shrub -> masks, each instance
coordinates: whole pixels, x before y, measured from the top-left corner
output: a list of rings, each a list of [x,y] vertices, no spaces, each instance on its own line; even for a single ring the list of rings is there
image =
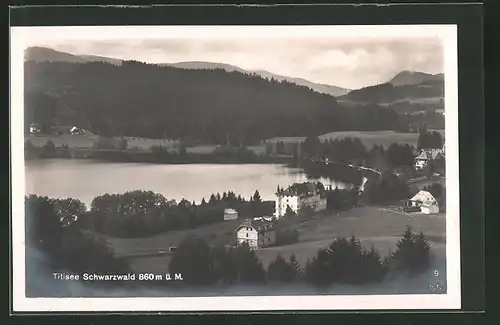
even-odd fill
[[[353,236],[348,240],[345,238],[339,238],[333,241],[328,248],[320,250],[317,254],[311,261],[307,263],[304,276],[306,281],[321,285],[333,283],[360,284],[370,283],[380,281],[385,276],[385,268],[380,259],[380,256],[373,247],[367,252],[363,247],[358,238]]]
[[[390,268],[392,272],[403,272],[412,275],[418,274],[426,270],[430,264],[430,246],[426,238],[423,233],[413,234],[411,228],[407,227],[402,237],[398,242],[396,251],[392,253],[389,260]]]
[[[277,231],[276,232],[276,240],[274,246],[287,245],[297,243],[299,239],[299,232],[295,229],[281,229]]]
[[[184,239],[178,247],[169,265],[169,273],[181,273],[185,283],[199,285],[204,285],[216,282],[214,260],[207,242],[200,238],[193,236],[189,236]]]

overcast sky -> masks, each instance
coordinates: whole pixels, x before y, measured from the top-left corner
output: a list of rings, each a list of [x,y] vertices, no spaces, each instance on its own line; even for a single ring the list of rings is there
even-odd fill
[[[438,37],[399,37],[385,38],[377,37],[365,38],[321,37],[305,38],[229,39],[196,39],[190,38],[186,39],[158,38],[142,40],[129,39],[90,40],[84,39],[72,40],[36,39],[28,40],[26,46],[44,46],[75,54],[87,54],[104,56],[122,59],[132,59],[153,63],[170,63],[186,61],[198,61],[219,62],[235,65],[248,70],[263,70],[282,75],[307,79],[313,82],[333,85],[353,89],[385,82],[403,70],[411,70],[435,74],[443,72],[443,43]]]

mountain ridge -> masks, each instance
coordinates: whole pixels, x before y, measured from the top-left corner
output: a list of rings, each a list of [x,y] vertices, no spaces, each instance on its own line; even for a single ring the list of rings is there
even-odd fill
[[[403,70],[397,74],[390,80],[387,82],[395,86],[414,85],[421,84],[426,82],[439,81],[444,81],[444,73],[431,74],[418,71]]]
[[[316,83],[303,78],[293,77],[276,74],[265,70],[246,70],[237,66],[229,64],[217,62],[195,61],[184,61],[172,63],[159,63],[156,65],[185,69],[222,69],[228,72],[235,71],[246,74],[254,74],[269,80],[273,78],[279,81],[285,80],[298,85],[307,87],[319,93],[331,95],[335,97],[347,94],[351,90],[345,88],[326,84]],[[90,55],[78,55],[60,51],[45,47],[30,47],[25,50],[25,61],[46,62],[68,62],[75,63],[98,62],[104,62],[116,65],[120,65],[124,60],[102,56]]]

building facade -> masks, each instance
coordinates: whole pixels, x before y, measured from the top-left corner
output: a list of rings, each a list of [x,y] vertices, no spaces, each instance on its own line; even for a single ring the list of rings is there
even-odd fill
[[[234,220],[238,219],[238,212],[236,210],[229,208],[224,210],[224,220],[226,221],[230,220]]]
[[[414,166],[416,170],[421,170],[428,166],[428,165],[431,161],[436,159],[441,156],[444,156],[444,145],[442,149],[422,149],[419,154],[415,157],[414,162]]]
[[[325,196],[321,193],[316,185],[312,183],[296,183],[285,190],[278,188],[276,193],[275,210],[275,217],[280,218],[284,216],[289,207],[294,213],[298,213],[301,208],[306,206],[310,208],[315,212],[327,209],[327,201]]]
[[[236,239],[237,245],[241,245],[245,243],[252,249],[255,249],[272,245],[276,239],[276,234],[273,223],[262,219],[258,220],[245,220],[236,230]]]
[[[405,207],[407,211],[412,212],[420,212],[426,214],[430,214],[439,213],[439,203],[430,192],[425,191],[421,190],[415,196],[408,200]]]

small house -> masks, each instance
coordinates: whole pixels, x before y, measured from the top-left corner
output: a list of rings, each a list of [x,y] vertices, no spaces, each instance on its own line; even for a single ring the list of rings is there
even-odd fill
[[[415,157],[414,164],[416,170],[420,170],[428,166],[429,163],[433,160],[434,160],[443,155],[443,149],[422,149],[419,154]]]
[[[224,221],[233,220],[239,219],[238,218],[238,212],[236,210],[229,208],[224,210]]]
[[[409,212],[416,212],[418,211],[427,214],[439,213],[439,206],[438,202],[430,192],[425,191],[421,190],[413,197],[408,201],[407,201],[405,209]]]
[[[271,245],[275,242],[276,238],[276,233],[274,227],[274,223],[263,219],[259,220],[246,220],[236,229],[236,233],[237,245],[248,244],[250,248],[255,249]]]
[[[82,129],[78,128],[74,126],[69,130],[70,134],[75,135],[85,134],[85,131]]]
[[[30,126],[30,133],[32,134],[36,134],[40,133],[40,128],[38,124],[36,123],[32,123]]]

